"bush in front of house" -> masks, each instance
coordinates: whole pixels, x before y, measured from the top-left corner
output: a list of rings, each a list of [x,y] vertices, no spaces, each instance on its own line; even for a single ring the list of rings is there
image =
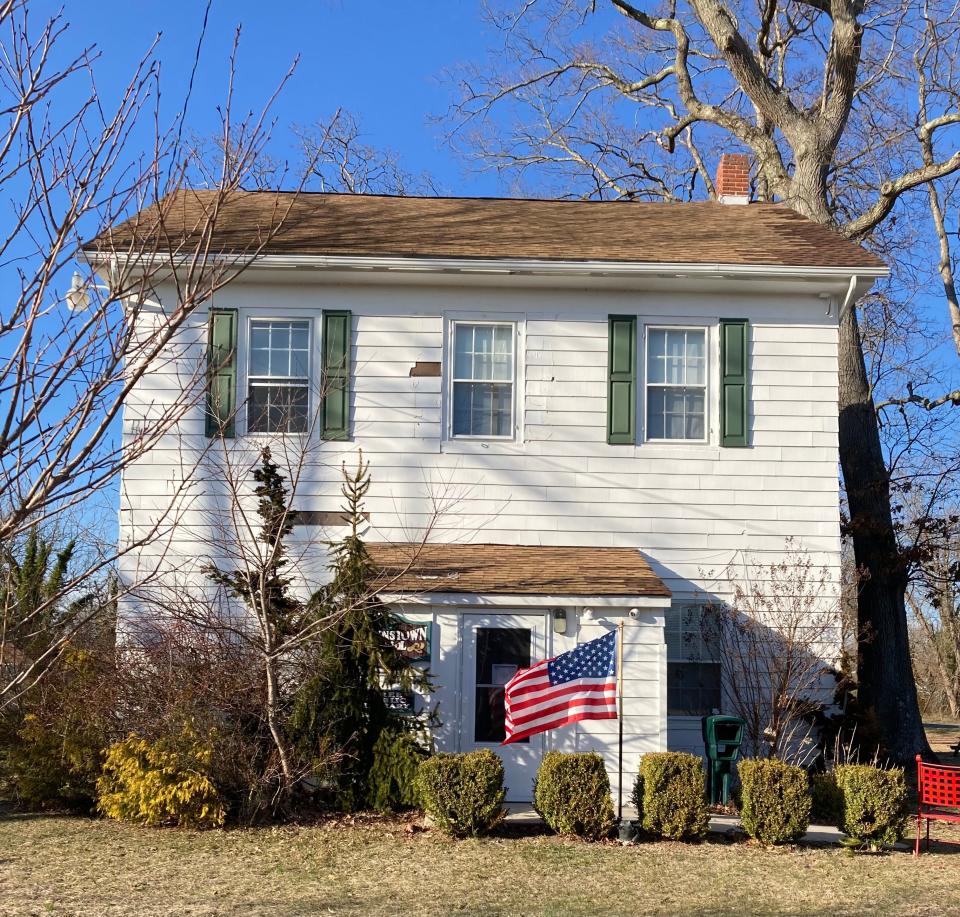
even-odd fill
[[[195,828],[213,828],[222,826],[226,817],[226,807],[209,774],[213,758],[212,741],[201,740],[188,728],[181,735],[151,742],[133,735],[109,747],[98,784],[98,808],[107,817],[149,826],[173,826]]]
[[[418,769],[429,753],[410,730],[386,728],[381,732],[372,748],[373,760],[368,778],[369,790],[369,804],[375,811],[386,814],[416,807],[417,799],[414,784]]]
[[[505,813],[502,805],[505,795],[503,785],[504,773],[501,759],[490,749],[465,753],[441,753],[428,758],[419,766],[415,782],[416,794],[425,812],[440,829],[455,837],[479,836],[489,833],[503,820]]]
[[[810,778],[810,784],[812,801],[811,810],[811,820],[816,823],[831,825],[838,825],[842,817],[843,796],[833,771],[819,773],[813,773]]]
[[[592,840],[600,840],[608,835],[614,824],[614,818],[609,779],[603,760],[598,753],[565,753],[553,751],[544,756],[534,783],[534,806],[549,827],[559,834],[570,834]]]
[[[876,850],[892,845],[903,837],[908,819],[907,792],[903,768],[883,768],[871,765],[846,764],[836,767],[834,774],[842,798],[840,818],[836,826],[848,835],[852,844]]]
[[[683,752],[653,752],[642,755],[633,797],[643,829],[649,833],[670,839],[696,839],[705,836],[708,826],[708,814],[705,799],[705,776],[701,757]]]
[[[747,834],[764,844],[774,844],[799,840],[806,832],[810,822],[811,800],[808,777],[803,769],[776,759],[742,759],[737,765],[741,786],[741,800],[740,813],[743,827]]]

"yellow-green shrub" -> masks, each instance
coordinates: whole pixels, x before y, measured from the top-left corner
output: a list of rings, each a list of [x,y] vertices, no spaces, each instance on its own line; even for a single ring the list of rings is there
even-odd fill
[[[101,750],[97,735],[64,720],[53,723],[45,722],[37,715],[30,713],[25,716],[7,752],[5,771],[20,804],[29,809],[63,808],[89,812],[94,803],[96,780],[100,770]]]
[[[747,834],[766,845],[798,840],[805,834],[809,825],[811,802],[808,777],[803,769],[775,759],[745,759],[736,764],[741,784],[741,821]]]
[[[692,754],[680,752],[656,752],[644,754],[641,759],[638,777],[634,789],[634,800],[645,831],[670,839],[695,839],[706,835],[709,819],[705,799],[705,776],[701,758]]]
[[[842,795],[842,808],[837,827],[849,836],[853,843],[875,849],[890,846],[903,837],[907,822],[907,789],[902,768],[887,769],[869,765],[848,765],[836,766],[834,773],[837,785]]]
[[[570,834],[595,840],[606,837],[613,826],[614,818],[609,779],[603,760],[598,753],[563,753],[555,751],[545,755],[537,774],[534,786],[534,806],[549,827],[560,834]]]
[[[501,822],[505,814],[502,804],[505,796],[503,785],[504,772],[501,759],[488,748],[476,752],[454,754],[442,753],[427,759],[419,766],[415,782],[416,793],[425,811],[439,828],[455,837],[478,836],[488,833]]]
[[[186,731],[183,735],[152,742],[133,736],[112,745],[107,752],[102,774],[97,784],[99,810],[108,817],[150,826],[175,826],[197,828],[222,827],[226,817],[226,810],[220,795],[209,775],[213,754],[212,746]]]

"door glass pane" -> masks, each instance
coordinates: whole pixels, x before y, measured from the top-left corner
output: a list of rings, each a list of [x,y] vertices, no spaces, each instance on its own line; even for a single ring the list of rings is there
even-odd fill
[[[504,686],[518,669],[528,667],[531,662],[531,649],[532,633],[530,629],[520,628],[478,628],[475,633],[476,645],[476,664],[474,742],[500,742],[505,738],[504,717]]]

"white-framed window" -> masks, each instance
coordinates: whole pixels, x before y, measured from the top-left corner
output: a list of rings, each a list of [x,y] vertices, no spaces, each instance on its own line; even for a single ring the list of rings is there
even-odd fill
[[[451,349],[453,354],[449,403],[451,436],[455,438],[496,439],[511,439],[514,435],[516,380],[516,324],[511,322],[484,322],[454,321],[452,325]]]
[[[722,673],[718,641],[710,616],[709,608],[699,605],[685,605],[668,612],[666,622],[667,666],[667,696],[668,716],[703,716],[719,711],[722,704]]]
[[[648,441],[686,441],[703,442],[707,440],[708,390],[707,329],[703,327],[651,327],[646,329],[645,389],[645,436]]]
[[[248,325],[247,376],[247,431],[251,433],[292,433],[305,432],[308,426],[311,370],[311,322],[307,319],[267,319],[251,318]]]

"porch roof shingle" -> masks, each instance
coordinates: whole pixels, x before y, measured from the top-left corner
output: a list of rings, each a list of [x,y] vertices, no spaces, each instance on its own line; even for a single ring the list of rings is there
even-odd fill
[[[545,595],[593,597],[620,596],[670,597],[670,591],[654,572],[639,551],[633,548],[529,546],[490,544],[452,544],[368,543],[367,549],[380,574],[380,586],[388,593],[418,594],[423,593],[450,593],[492,595]]]

